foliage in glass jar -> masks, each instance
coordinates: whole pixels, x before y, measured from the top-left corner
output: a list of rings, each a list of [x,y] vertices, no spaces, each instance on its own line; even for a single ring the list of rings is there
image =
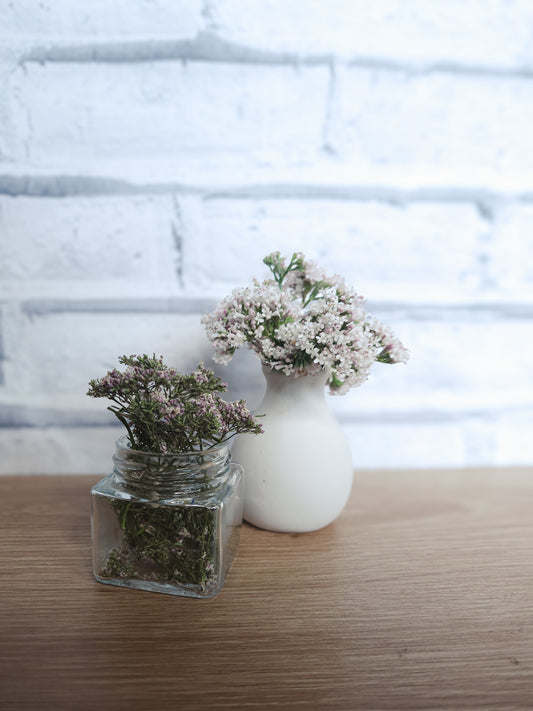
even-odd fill
[[[221,576],[218,540],[222,534],[217,502],[221,486],[231,480],[235,466],[230,464],[226,442],[237,433],[259,433],[263,430],[243,401],[227,402],[218,394],[226,390],[226,385],[201,363],[193,373],[182,374],[164,364],[162,357],[131,355],[118,358],[125,370],[112,369],[103,378],[90,380],[88,395],[95,398],[107,398],[113,402],[108,408],[126,426],[128,447],[117,444],[114,474],[125,483],[124,493],[116,494],[113,482],[95,487],[100,494],[93,500],[100,517],[113,516],[117,533],[113,544],[105,547],[104,559],[95,573],[99,580],[136,587],[138,580],[149,587],[154,584],[164,590],[181,589],[200,596],[215,588]]]

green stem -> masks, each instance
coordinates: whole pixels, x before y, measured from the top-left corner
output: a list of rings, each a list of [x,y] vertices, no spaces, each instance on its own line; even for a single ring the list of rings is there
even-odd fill
[[[128,511],[130,508],[133,502],[131,500],[124,508],[123,512],[122,513],[120,521],[120,525],[121,529],[125,531],[126,529],[126,519]]]
[[[128,433],[128,437],[133,448],[136,448],[136,444],[134,436],[132,431],[127,420],[120,411],[116,409],[111,406],[110,405],[107,409],[115,414],[121,423],[125,426]]]

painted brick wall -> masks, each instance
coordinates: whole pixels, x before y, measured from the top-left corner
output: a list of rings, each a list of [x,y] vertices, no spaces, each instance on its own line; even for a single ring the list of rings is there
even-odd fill
[[[264,275],[261,260],[269,251],[303,251],[330,271],[342,273],[369,301],[369,310],[391,325],[413,353],[409,366],[377,366],[370,381],[345,397],[329,399],[350,440],[356,467],[444,467],[533,463],[533,41],[533,4],[528,0],[451,0],[445,2],[378,0],[129,0],[80,2],[0,1],[0,472],[107,472],[117,430],[103,403],[85,398],[88,379],[104,374],[122,353],[155,352],[185,370],[202,360],[213,365],[199,318],[232,288]],[[258,405],[263,389],[258,362],[245,351],[219,373],[229,382],[231,395]]]

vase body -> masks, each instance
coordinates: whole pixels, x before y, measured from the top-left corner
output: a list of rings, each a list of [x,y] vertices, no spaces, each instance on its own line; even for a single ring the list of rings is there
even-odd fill
[[[130,449],[127,437],[117,440],[113,471],[92,489],[93,572],[96,578],[102,583],[190,597],[207,598],[217,595],[223,584],[237,549],[243,512],[243,467],[230,462],[229,446],[224,445],[204,451],[181,454],[158,454]]]
[[[325,395],[326,374],[322,373],[315,376],[287,376],[264,366],[263,370],[267,383],[266,395],[255,413],[262,416],[261,421],[264,433],[256,437],[245,434],[237,436],[232,453],[233,460],[243,465],[245,472],[245,494],[244,517],[249,523],[264,529],[283,532],[305,532],[319,529],[331,523],[341,512],[349,498],[353,478],[351,454],[347,440],[338,423],[328,410]]]

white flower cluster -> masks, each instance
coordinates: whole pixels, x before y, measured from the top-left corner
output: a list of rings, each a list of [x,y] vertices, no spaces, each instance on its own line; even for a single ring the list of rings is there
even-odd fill
[[[208,336],[215,348],[214,360],[227,365],[238,348],[246,344],[255,351],[263,363],[288,375],[305,375],[314,374],[324,369],[329,375],[330,393],[343,394],[366,380],[375,361],[386,363],[407,362],[408,352],[389,328],[370,316],[363,307],[364,299],[346,285],[339,276],[327,277],[311,262],[306,261],[301,253],[294,254],[289,263],[276,252],[264,258],[274,278],[260,282],[255,280],[250,287],[236,289],[216,307],[215,311],[202,319]]]

